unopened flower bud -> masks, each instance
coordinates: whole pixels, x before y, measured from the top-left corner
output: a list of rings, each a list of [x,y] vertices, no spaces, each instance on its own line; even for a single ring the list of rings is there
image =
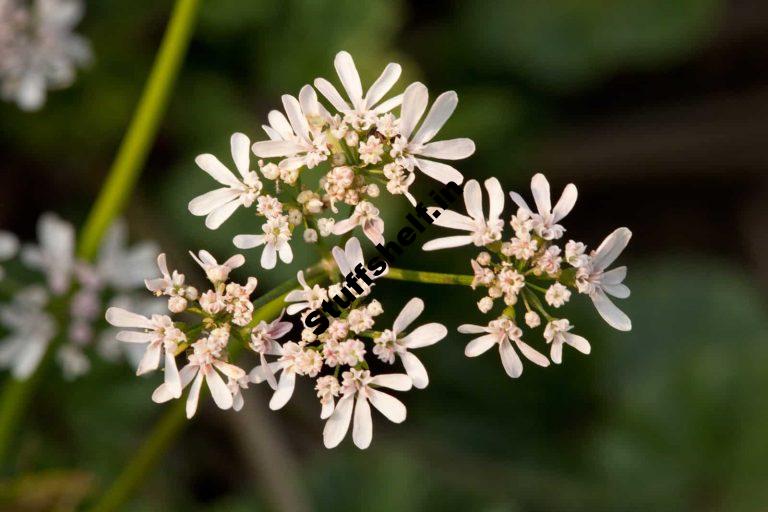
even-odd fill
[[[288,212],[288,221],[291,225],[296,226],[302,223],[303,217],[301,213],[298,209],[290,209]]]
[[[168,309],[173,313],[180,313],[184,311],[187,307],[188,301],[183,296],[176,295],[169,298],[168,303]]]
[[[280,169],[275,163],[269,163],[260,168],[261,172],[265,178],[271,180],[277,180],[280,176]]]
[[[309,228],[305,230],[303,234],[303,238],[306,243],[316,243],[318,239],[318,234],[316,230],[311,228]]]
[[[488,252],[484,251],[477,256],[477,262],[481,265],[486,266],[490,264],[491,260],[491,256]]]
[[[488,313],[493,307],[493,299],[487,296],[480,299],[477,303],[478,309],[483,313]]]
[[[357,147],[359,142],[359,137],[357,133],[353,131],[349,131],[344,137],[346,142],[349,147]]]
[[[380,194],[380,190],[377,184],[369,184],[366,189],[366,193],[369,197],[374,198],[378,197]]]
[[[536,312],[532,311],[528,311],[525,315],[525,322],[528,327],[533,328],[538,327],[541,323],[540,317]]]

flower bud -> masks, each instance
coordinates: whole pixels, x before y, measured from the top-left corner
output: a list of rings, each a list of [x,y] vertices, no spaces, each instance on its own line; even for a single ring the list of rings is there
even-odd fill
[[[183,296],[176,295],[169,298],[168,303],[168,309],[173,313],[180,313],[184,311],[187,307],[188,301]]]
[[[309,228],[305,230],[303,234],[303,238],[306,243],[316,243],[318,239],[318,234],[316,230],[311,228]]]
[[[536,312],[532,311],[528,311],[525,315],[525,322],[528,327],[533,328],[538,327],[541,323],[540,317]]]
[[[483,313],[488,313],[493,307],[493,299],[487,296],[480,299],[477,303],[478,309]]]

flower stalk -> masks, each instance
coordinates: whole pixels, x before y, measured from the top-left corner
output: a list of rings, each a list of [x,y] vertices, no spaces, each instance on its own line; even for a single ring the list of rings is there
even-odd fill
[[[388,272],[381,278],[404,281],[435,284],[452,285],[471,286],[474,277],[470,275],[453,274],[421,271],[397,268],[390,268]]]

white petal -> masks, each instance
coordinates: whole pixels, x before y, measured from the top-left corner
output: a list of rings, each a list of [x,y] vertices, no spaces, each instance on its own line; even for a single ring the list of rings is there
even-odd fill
[[[251,382],[258,384],[263,382],[268,379],[268,372],[273,374],[278,371],[282,368],[282,363],[276,361],[268,364],[266,368],[260,365],[252,369],[249,374],[249,378]]]
[[[597,290],[591,297],[594,305],[601,317],[611,326],[620,331],[630,331],[632,327],[630,318],[614,304],[602,290]]]
[[[573,208],[578,196],[576,187],[572,184],[568,184],[565,188],[560,198],[552,211],[554,219],[552,220],[556,223],[568,215],[568,214]]]
[[[516,340],[517,347],[520,351],[527,359],[536,364],[543,367],[548,367],[550,363],[546,356],[534,349],[524,342],[520,340]]]
[[[410,390],[412,386],[412,382],[409,376],[405,374],[382,374],[372,377],[371,383],[377,386],[384,387],[399,391],[406,391]]]
[[[4,231],[0,231],[0,260],[6,260],[12,258],[17,253],[19,245],[18,239],[12,233]]]
[[[13,377],[20,380],[24,380],[28,378],[34,373],[41,361],[49,344],[48,340],[26,340],[26,343],[22,350],[16,355],[16,359],[13,363],[12,373]]]
[[[356,237],[352,237],[346,242],[344,250],[347,261],[350,265],[352,267],[359,263],[365,263],[362,248],[360,242]],[[350,270],[354,270],[351,267]]]
[[[359,75],[357,71],[353,60],[350,54],[344,50],[336,54],[334,61],[334,65],[338,75],[354,107],[359,108],[362,104],[362,87]]]
[[[622,283],[626,277],[627,273],[627,266],[620,266],[622,267],[617,267],[609,271],[603,273],[601,277],[601,281],[602,285],[616,285]]]
[[[618,258],[627,245],[630,239],[632,234],[629,229],[623,227],[617,229],[609,235],[601,244],[596,251],[592,262],[593,270],[597,272],[605,269]]]
[[[335,407],[333,400],[330,401],[324,404],[322,404],[321,415],[320,414],[321,419],[327,419],[333,414]]]
[[[128,327],[152,329],[154,327],[152,323],[147,317],[116,307],[110,307],[106,312],[105,317],[108,323],[116,327]]]
[[[285,110],[290,123],[295,133],[305,141],[307,142],[311,142],[309,136],[309,126],[306,118],[297,99],[290,95],[283,95],[282,99]]]
[[[324,78],[317,78],[314,82],[315,86],[320,92],[331,104],[337,111],[342,112],[350,110],[350,107],[338,92],[334,86]]]
[[[407,412],[406,407],[401,401],[390,395],[374,389],[368,389],[370,403],[388,419],[395,423],[401,423],[406,420]]]
[[[475,144],[471,139],[465,138],[457,138],[448,140],[429,143],[423,146],[417,154],[421,156],[447,160],[458,160],[466,158],[472,155],[475,151]]]
[[[393,330],[396,335],[404,331],[424,310],[424,302],[419,298],[412,298],[403,308],[396,318],[393,325]]]
[[[466,334],[487,333],[488,331],[487,327],[471,324],[461,324],[457,329],[458,332]]]
[[[333,232],[335,235],[339,235],[344,234],[352,230],[357,226],[357,222],[350,218],[349,218],[336,222],[334,225]]]
[[[241,176],[245,179],[248,175],[250,171],[250,139],[244,134],[240,133],[236,133],[231,136],[231,153],[236,166]]]
[[[374,110],[374,112],[380,115],[388,112],[397,107],[401,105],[403,100],[404,94],[399,94],[379,104]]]
[[[448,332],[446,327],[439,323],[430,323],[421,326],[401,339],[402,344],[410,349],[414,349],[429,346],[439,341],[445,337]]]
[[[502,213],[504,208],[505,198],[501,185],[497,178],[493,177],[485,180],[484,184],[489,196],[489,219],[498,219]]]
[[[237,248],[242,249],[250,249],[264,244],[265,240],[265,235],[238,235],[233,238],[233,243]]]
[[[428,102],[428,90],[421,82],[415,82],[407,87],[404,93],[401,109],[400,128],[401,135],[408,139],[419,120],[423,114]]]
[[[334,246],[331,251],[335,261],[342,275],[345,276],[349,274],[351,270],[348,262],[347,261],[345,252],[340,248],[338,246]]]
[[[293,141],[275,140],[271,140],[267,141],[260,141],[253,143],[252,150],[257,157],[264,158],[285,157],[294,155],[302,151],[303,147]]]
[[[436,211],[430,215],[434,216],[439,211],[439,216],[436,217],[433,224],[437,226],[470,231],[475,231],[475,222],[472,218],[450,210],[441,209]]]
[[[203,375],[202,371],[198,371],[196,376],[190,389],[186,404],[186,415],[188,419],[193,417],[197,409],[199,398],[201,388],[203,379]]]
[[[531,188],[535,203],[540,214],[550,213],[551,211],[550,188],[548,182],[542,173],[537,173],[532,179],[531,184]]]
[[[498,342],[498,337],[494,334],[486,334],[470,341],[465,348],[465,356],[470,357],[476,357],[486,352]]]
[[[211,393],[213,400],[220,409],[226,410],[231,408],[233,404],[233,398],[231,392],[219,374],[212,368],[210,368],[205,374],[206,383]]]
[[[265,269],[271,269],[275,267],[277,259],[277,252],[275,246],[271,244],[266,244],[262,252],[260,262],[261,266]]]
[[[429,380],[427,371],[422,362],[418,358],[418,357],[411,353],[406,351],[399,354],[403,365],[406,372],[413,382],[413,386],[419,389],[423,389],[427,387]]]
[[[205,222],[206,227],[212,230],[218,229],[237,209],[241,203],[236,200],[221,206],[213,211],[206,217]]]
[[[580,352],[588,355],[591,351],[591,347],[589,342],[584,337],[570,333],[564,333],[566,342]]]
[[[117,334],[116,338],[118,341],[130,343],[148,343],[152,341],[156,336],[156,334],[152,332],[123,331],[122,331]]]
[[[602,284],[602,289],[608,294],[614,297],[622,299],[628,298],[631,294],[630,290],[626,285],[622,284],[609,285],[607,284]]]
[[[484,216],[482,204],[482,193],[479,182],[473,179],[467,182],[464,188],[463,195],[466,209],[469,216],[476,220],[480,220],[485,218]]]
[[[432,140],[454,112],[458,102],[458,95],[453,91],[447,91],[438,96],[420,127],[412,139],[413,144],[424,144]]]
[[[195,162],[199,167],[220,183],[232,187],[237,187],[241,185],[233,173],[225,166],[212,154],[201,154],[196,157]]]
[[[291,263],[293,259],[293,253],[290,244],[286,242],[282,246],[279,251],[279,256],[281,261],[285,263]]]
[[[272,140],[280,140],[280,139],[288,141],[295,139],[295,135],[291,126],[288,120],[283,113],[278,110],[271,110],[268,115],[268,120],[271,128],[281,136],[277,139]]]
[[[473,244],[473,236],[465,235],[467,236],[460,236],[444,237],[429,241],[422,246],[422,250],[429,251],[456,247]]]
[[[365,96],[365,108],[370,109],[392,88],[399,78],[401,73],[401,65],[394,63],[389,63],[381,74],[368,90]]]
[[[295,385],[295,374],[282,371],[278,384],[278,388],[273,395],[269,403],[270,409],[277,410],[285,406],[292,396]]]
[[[164,383],[168,386],[168,390],[174,398],[180,398],[182,389],[181,380],[175,359],[174,354],[168,351],[165,352],[164,375]]]
[[[509,340],[504,340],[499,346],[499,351],[503,367],[508,375],[513,378],[517,378],[523,373],[523,366],[521,361],[511,344]]]
[[[293,315],[299,312],[309,308],[309,304],[305,302],[304,303],[294,304],[289,305],[286,310],[286,311],[289,315]]]
[[[368,448],[371,442],[373,432],[371,411],[367,399],[363,396],[358,394],[355,407],[354,416],[353,431],[352,435],[354,444],[359,448],[364,449]]]
[[[448,164],[420,158],[415,158],[415,165],[421,172],[434,179],[444,184],[452,182],[459,184],[463,183],[463,175],[456,169]]]
[[[336,407],[333,413],[326,423],[324,428],[323,435],[324,444],[326,448],[333,448],[339,445],[347,433],[352,416],[354,401],[354,395],[350,394],[341,398]]]
[[[550,352],[550,357],[552,361],[556,364],[561,364],[562,360],[562,349],[563,343],[555,341],[552,344]]]
[[[515,192],[510,192],[509,194],[511,198],[519,208],[521,208],[525,210],[531,211],[529,207],[526,202],[521,195]]]
[[[137,375],[141,375],[158,368],[161,356],[162,348],[160,343],[152,343],[147,348],[139,364],[137,371]]]

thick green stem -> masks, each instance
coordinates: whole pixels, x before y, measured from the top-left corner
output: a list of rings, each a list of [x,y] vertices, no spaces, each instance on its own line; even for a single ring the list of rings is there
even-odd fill
[[[169,448],[187,422],[185,415],[185,400],[180,400],[164,413],[142,445],[124,467],[121,473],[88,512],[112,512],[118,510],[141,484],[161,457]],[[288,279],[261,297],[253,301],[255,311],[251,325],[255,325],[262,320],[267,321],[277,316],[284,306],[285,296],[297,286],[296,279]],[[323,270],[322,264],[317,264],[306,271],[307,280],[310,285],[322,280]]]
[[[82,259],[90,260],[95,256],[104,233],[123,209],[135,185],[157,131],[158,126],[166,107],[171,89],[174,83],[187,48],[196,16],[199,0],[177,0],[166,32],[135,114],[129,126],[100,194],[91,210],[81,234],[78,254]],[[45,366],[41,364],[31,377],[23,381],[7,378],[0,396],[0,466],[5,466],[8,447],[27,403]],[[43,361],[49,360],[53,351],[52,342]]]
[[[78,251],[79,256],[85,259],[91,259],[97,252],[102,236],[123,209],[130,196],[154,140],[191,37],[200,0],[177,0],[168,26],[141,98],[101,192],[87,219],[80,240]]]
[[[435,284],[471,286],[474,277],[470,275],[450,274],[420,271],[396,268],[390,268],[388,272],[382,278],[395,280],[415,282]]]

